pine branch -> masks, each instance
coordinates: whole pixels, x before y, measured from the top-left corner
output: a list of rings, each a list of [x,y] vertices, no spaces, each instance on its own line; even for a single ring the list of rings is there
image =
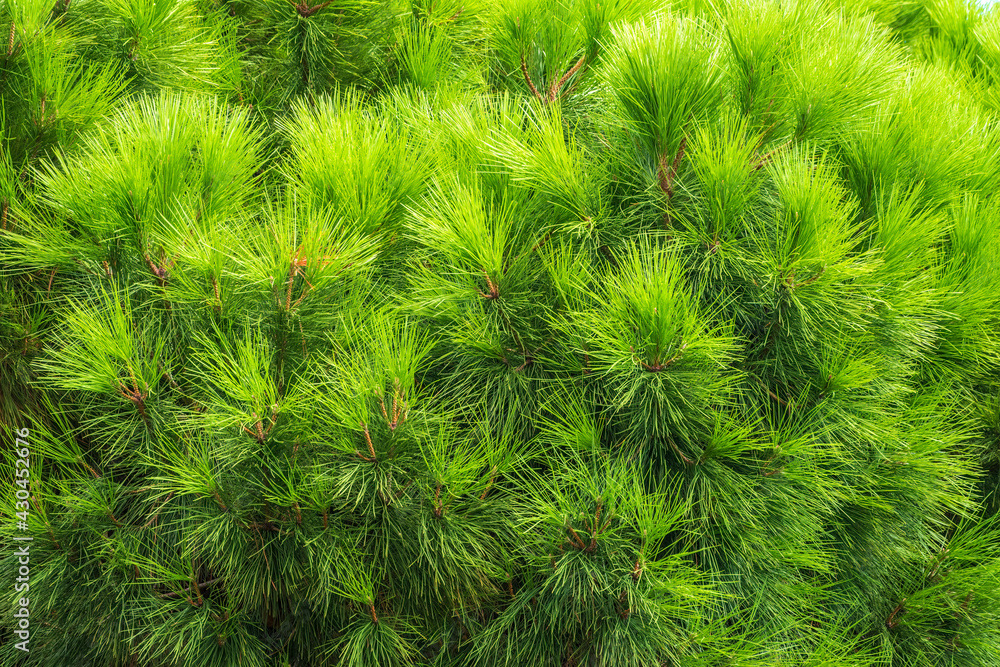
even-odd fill
[[[554,80],[549,90],[548,99],[549,103],[554,102],[568,79],[578,72],[585,62],[585,56],[581,56],[579,60],[558,80]]]
[[[532,80],[529,74],[525,61],[524,55],[522,52],[520,59],[521,70],[524,78],[528,86],[532,93],[538,100],[544,104],[545,100],[539,92]]]
[[[201,593],[222,580],[222,577],[217,577],[208,581],[200,583],[193,587],[201,600]],[[157,596],[161,599],[176,599],[181,597],[182,593],[178,592],[166,592]],[[190,588],[185,592],[190,593]],[[192,603],[192,605],[197,606]]]

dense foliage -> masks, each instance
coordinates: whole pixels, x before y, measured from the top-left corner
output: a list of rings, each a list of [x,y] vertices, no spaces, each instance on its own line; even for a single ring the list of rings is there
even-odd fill
[[[4,438],[3,665],[162,667],[430,665],[449,666],[851,665],[980,667],[1000,664],[1000,386],[1000,17],[958,0],[563,0],[316,0],[0,0],[0,421]],[[30,429],[31,652],[14,648],[15,496],[14,429]]]

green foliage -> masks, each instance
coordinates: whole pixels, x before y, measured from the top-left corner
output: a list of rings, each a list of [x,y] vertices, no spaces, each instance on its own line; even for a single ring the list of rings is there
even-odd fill
[[[1000,412],[999,129],[1000,15],[960,0],[637,1],[387,1],[171,0],[0,1],[0,431],[9,442],[28,428],[31,466],[16,463],[19,447],[4,448],[3,536],[32,535],[30,593],[7,592],[7,607],[30,598],[31,652],[0,644],[2,664],[166,667],[418,665],[456,666],[845,665],[981,667],[1000,664]],[[20,564],[11,548],[0,559],[11,580]]]

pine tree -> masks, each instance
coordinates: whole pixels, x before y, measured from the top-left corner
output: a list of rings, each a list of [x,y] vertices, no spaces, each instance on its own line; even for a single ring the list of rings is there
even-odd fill
[[[1000,666],[1000,264],[1000,96],[1000,16],[961,0],[564,1],[357,0],[309,3],[278,0],[0,0],[0,98],[0,424],[5,438],[2,572],[9,577],[0,651],[4,665],[160,667],[299,665],[577,666],[870,665],[889,667]],[[17,648],[13,613],[30,598],[30,652]],[[14,591],[19,548],[30,534],[30,591]]]

